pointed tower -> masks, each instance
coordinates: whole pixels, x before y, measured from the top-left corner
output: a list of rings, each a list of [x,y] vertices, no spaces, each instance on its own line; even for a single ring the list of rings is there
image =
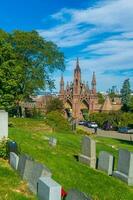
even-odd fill
[[[95,72],[93,72],[92,81],[91,83],[92,87],[92,93],[95,94],[96,94],[96,79]]]
[[[72,112],[73,118],[78,119],[80,118],[80,101],[81,85],[81,70],[79,65],[79,61],[77,57],[76,67],[74,71],[74,76],[73,91],[73,97],[72,110],[73,114]]]
[[[74,71],[74,84],[73,95],[79,95],[80,94],[80,90],[81,76],[81,70],[79,64],[79,60],[77,57],[76,67]]]
[[[61,76],[60,85],[60,95],[64,95],[64,82],[63,75]]]

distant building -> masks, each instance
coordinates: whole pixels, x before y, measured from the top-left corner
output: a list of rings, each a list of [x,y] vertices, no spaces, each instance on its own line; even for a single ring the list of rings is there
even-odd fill
[[[74,70],[74,75],[73,82],[69,83],[67,82],[66,88],[65,86],[63,76],[61,78],[60,85],[59,98],[63,101],[66,115],[70,115],[71,114],[73,118],[79,120],[83,118],[83,110],[87,110],[89,113],[98,112],[105,112],[116,111],[120,109],[121,108],[121,104],[117,99],[116,103],[115,101],[112,102],[108,96],[105,99],[105,101],[103,105],[99,104],[98,101],[98,97],[96,89],[96,79],[95,72],[93,72],[91,84],[91,88],[89,88],[88,82],[86,83],[81,81],[81,70],[79,65],[79,61],[77,58],[76,67]]]

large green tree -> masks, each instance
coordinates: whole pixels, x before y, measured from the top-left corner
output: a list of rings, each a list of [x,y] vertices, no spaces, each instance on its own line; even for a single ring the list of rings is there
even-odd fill
[[[123,105],[122,109],[125,111],[128,111],[129,109],[129,105],[131,92],[129,79],[126,79],[123,84],[121,91],[121,96]]]
[[[0,98],[0,106],[4,106],[4,107],[8,108],[17,102],[29,98],[29,96],[34,94],[43,89],[47,87],[51,88],[54,87],[54,83],[52,79],[52,73],[56,70],[64,70],[64,56],[53,42],[47,41],[40,36],[36,31],[29,32],[19,31],[15,31],[10,34],[0,30]]]

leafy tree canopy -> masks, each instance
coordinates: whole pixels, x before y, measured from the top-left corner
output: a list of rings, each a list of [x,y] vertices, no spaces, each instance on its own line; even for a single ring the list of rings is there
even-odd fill
[[[122,110],[124,111],[128,111],[129,109],[129,105],[131,92],[129,79],[126,79],[123,84],[121,91],[121,96],[123,105]]]
[[[34,94],[38,91],[47,87],[52,88],[54,87],[54,83],[51,78],[51,74],[56,70],[64,70],[64,55],[60,52],[58,48],[53,42],[47,41],[40,36],[36,31],[29,32],[19,31],[18,30],[11,33],[7,33],[1,30],[0,31],[0,98],[0,106],[4,106],[4,107],[8,108],[14,104],[18,101],[23,100]]]
[[[54,98],[50,100],[46,107],[47,113],[48,113],[52,111],[57,111],[61,113],[62,112],[64,108],[63,103],[59,98]]]

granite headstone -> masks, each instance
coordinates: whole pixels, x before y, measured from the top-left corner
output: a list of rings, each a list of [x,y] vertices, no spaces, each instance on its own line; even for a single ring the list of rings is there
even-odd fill
[[[103,171],[107,172],[108,175],[112,175],[114,163],[114,159],[113,155],[109,154],[108,152],[102,151],[99,153],[98,164],[98,169]]]
[[[40,177],[37,186],[38,184],[37,189],[37,195],[39,200],[61,200],[61,185],[60,185],[51,178],[49,177]]]
[[[9,157],[10,160],[9,161],[11,166],[16,170],[17,170],[18,166],[19,159],[18,155],[13,152],[10,152],[10,159]]]
[[[23,178],[25,169],[28,162],[28,160],[34,161],[33,160],[33,158],[32,158],[26,154],[21,154],[19,157],[18,168],[17,169],[21,177]]]
[[[57,142],[57,139],[53,137],[50,137],[49,140],[49,144],[52,146],[56,146]]]
[[[32,192],[36,194],[37,192],[37,184],[38,180],[41,176],[46,177],[51,177],[52,174],[51,173],[49,169],[45,166],[41,164],[34,161],[28,160],[27,160],[24,171],[23,175],[23,179],[27,181],[29,186],[29,188]]]
[[[128,185],[133,186],[133,152],[129,152],[129,151],[124,149],[120,149],[119,152],[118,161],[118,165],[117,170],[113,172],[113,176],[117,177],[122,180],[126,182],[127,182]]]
[[[0,110],[0,139],[4,138],[8,138],[8,112],[4,111],[5,110]]]
[[[95,168],[96,166],[96,145],[95,141],[90,138],[91,137],[85,136],[83,137],[82,146],[82,154],[79,155],[79,161],[83,163],[88,164],[90,167]]]

